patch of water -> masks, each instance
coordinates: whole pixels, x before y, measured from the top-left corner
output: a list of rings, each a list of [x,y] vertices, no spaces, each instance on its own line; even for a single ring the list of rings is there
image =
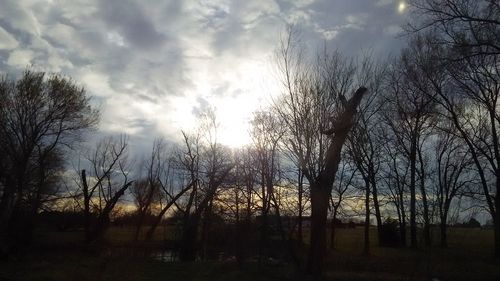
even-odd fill
[[[175,252],[171,250],[164,250],[162,251],[154,252],[149,256],[156,260],[164,262],[173,262],[178,261],[178,258]]]

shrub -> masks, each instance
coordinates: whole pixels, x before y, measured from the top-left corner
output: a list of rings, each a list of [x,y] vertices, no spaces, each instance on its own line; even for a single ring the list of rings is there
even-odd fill
[[[379,240],[380,246],[389,247],[398,247],[400,244],[400,242],[399,225],[397,221],[390,218],[388,218],[382,225]]]

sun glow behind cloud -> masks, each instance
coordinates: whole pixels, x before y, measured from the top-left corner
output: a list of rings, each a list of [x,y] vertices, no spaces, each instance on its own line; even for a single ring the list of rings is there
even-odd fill
[[[233,148],[240,147],[251,143],[250,130],[250,123],[254,112],[270,105],[273,96],[279,94],[278,82],[272,73],[271,67],[264,56],[262,60],[242,60],[233,67],[223,69],[218,72],[217,67],[213,65],[214,71],[207,71],[204,76],[197,79],[196,87],[186,96],[180,97],[173,101],[176,105],[176,109],[172,116],[172,124],[179,130],[195,130],[198,125],[197,112],[210,108],[214,109],[218,126],[218,140],[223,144]],[[217,79],[213,79],[213,75],[220,76],[220,81],[225,81],[224,86],[209,84]]]
[[[398,4],[398,5],[397,9],[400,14],[404,13],[406,11],[407,5],[405,1],[400,1]]]

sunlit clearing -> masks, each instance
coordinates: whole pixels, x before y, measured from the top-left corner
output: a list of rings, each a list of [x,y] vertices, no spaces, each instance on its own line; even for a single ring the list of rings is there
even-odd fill
[[[398,7],[398,9],[397,7],[399,13],[404,13],[406,9],[406,3],[404,1],[400,1],[402,2],[399,2]]]

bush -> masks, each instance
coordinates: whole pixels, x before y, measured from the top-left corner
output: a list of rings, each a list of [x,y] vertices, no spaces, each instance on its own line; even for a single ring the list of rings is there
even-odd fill
[[[400,246],[400,238],[399,225],[397,221],[389,218],[382,224],[381,229],[381,231],[379,239],[380,246],[389,247],[396,247]]]
[[[45,225],[55,230],[62,232],[84,227],[84,216],[82,212],[73,212],[71,211],[69,212],[51,211],[49,212],[43,212],[39,214],[39,220],[40,224]]]

